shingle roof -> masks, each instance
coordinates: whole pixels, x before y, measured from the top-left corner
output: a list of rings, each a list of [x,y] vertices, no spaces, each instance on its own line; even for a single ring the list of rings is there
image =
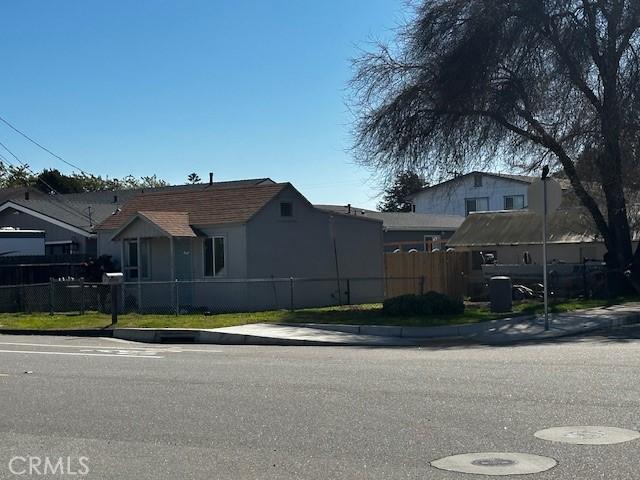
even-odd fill
[[[170,212],[148,211],[139,211],[138,214],[144,217],[170,236],[177,237],[196,237],[197,235],[189,224],[189,214],[186,212]]]
[[[88,209],[89,205],[75,202],[69,202],[56,198],[48,198],[45,196],[27,200],[20,198],[9,199],[8,202],[12,203],[33,211],[55,219],[67,224],[81,229],[90,233],[99,222],[111,214],[115,207],[111,205],[98,204],[92,205],[90,215]]]
[[[90,233],[94,231],[95,227],[110,217],[129,200],[140,194],[203,191],[215,189],[274,184],[272,180],[267,178],[227,181],[202,184],[179,185],[142,189],[88,192],[69,194],[50,195],[30,187],[19,187],[0,189],[0,203],[4,204],[8,201],[55,219]],[[30,194],[30,199],[25,201],[24,194],[28,190]]]
[[[184,212],[188,214],[189,225],[209,225],[235,223],[245,223],[272,199],[284,189],[291,185],[287,183],[277,184],[252,185],[223,188],[186,191],[174,191],[156,192],[141,194],[128,201],[122,208],[120,212],[111,216],[98,226],[98,230],[107,230],[120,228],[129,221],[139,212]]]
[[[131,189],[109,190],[90,192],[86,192],[60,195],[61,197],[73,202],[88,203],[112,203],[121,204],[134,197],[140,194],[166,192],[172,192],[201,190],[205,190],[213,188],[222,188],[257,185],[264,184],[271,184],[276,183],[268,178],[258,178],[254,179],[249,179],[226,181],[215,182],[211,185],[204,183],[177,185],[171,185],[159,187]],[[117,201],[113,202],[115,196]]]
[[[469,215],[447,243],[448,247],[472,247],[531,244],[541,244],[542,236],[542,221],[540,215],[527,210],[514,210],[512,211],[484,212],[474,212]],[[549,217],[548,229],[549,243],[578,243],[600,241],[599,235],[591,219],[582,208],[577,207],[558,210]]]
[[[315,205],[315,207],[323,210],[336,212],[346,214],[350,214],[359,218],[363,217],[374,219],[382,220],[384,229],[391,231],[453,230],[457,229],[461,225],[465,218],[460,216],[396,212],[380,212],[354,207],[335,205]]]

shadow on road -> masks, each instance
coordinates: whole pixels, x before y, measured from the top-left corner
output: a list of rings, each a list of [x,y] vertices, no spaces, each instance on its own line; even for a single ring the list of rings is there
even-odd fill
[[[445,349],[468,348],[510,348],[539,345],[591,343],[614,344],[626,344],[637,342],[640,346],[640,325],[635,325],[618,328],[614,330],[604,330],[553,338],[525,340],[515,342],[513,341],[500,341],[490,340],[486,338],[454,339],[444,339],[427,342],[417,348],[440,350]]]

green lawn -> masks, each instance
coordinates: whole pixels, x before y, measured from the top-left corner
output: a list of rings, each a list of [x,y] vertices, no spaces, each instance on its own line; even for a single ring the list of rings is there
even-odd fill
[[[490,312],[486,305],[467,305],[464,314],[450,316],[392,317],[384,315],[379,304],[344,307],[334,307],[307,309],[291,312],[282,310],[261,312],[208,315],[160,315],[150,314],[144,315],[134,314],[120,315],[118,323],[118,327],[157,328],[216,328],[261,322],[284,323],[314,323],[425,326],[431,326],[474,323],[520,315],[528,315],[541,312],[543,308],[540,302],[523,302],[514,305],[514,311],[507,314],[497,314]],[[58,314],[51,316],[45,313],[37,314],[0,314],[0,328],[9,329],[80,329],[109,328],[111,320],[110,315],[95,313],[87,313],[83,315],[65,314]],[[551,312],[563,312],[639,300],[637,298],[620,299],[614,301],[596,300],[569,300],[553,305]]]

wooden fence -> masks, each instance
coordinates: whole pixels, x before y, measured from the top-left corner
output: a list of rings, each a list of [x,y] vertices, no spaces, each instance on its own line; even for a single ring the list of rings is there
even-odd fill
[[[387,253],[385,253],[385,297],[389,298],[405,294],[420,294],[429,291],[434,291],[454,297],[458,297],[467,295],[469,279],[471,268],[471,257],[469,252],[440,252]]]

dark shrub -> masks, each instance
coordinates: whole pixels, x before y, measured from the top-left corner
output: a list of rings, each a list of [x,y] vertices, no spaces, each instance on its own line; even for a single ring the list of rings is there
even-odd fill
[[[461,300],[452,298],[436,292],[430,291],[423,295],[403,295],[385,300],[383,304],[383,313],[393,316],[434,315],[449,315],[460,314],[464,312],[464,304]]]

